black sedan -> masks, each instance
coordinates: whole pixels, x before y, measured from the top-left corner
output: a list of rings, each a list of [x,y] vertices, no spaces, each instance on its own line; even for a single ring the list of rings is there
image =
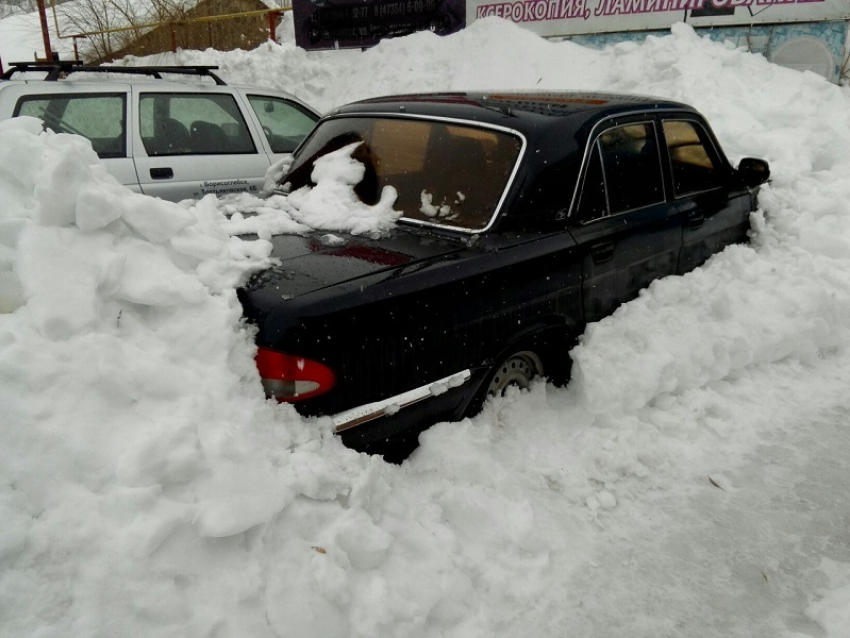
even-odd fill
[[[404,437],[414,440],[423,427],[441,420],[456,420],[479,410],[487,396],[544,374],[561,384],[569,378],[569,351],[586,325],[607,315],[657,278],[687,272],[731,243],[746,241],[757,188],[770,176],[766,162],[748,158],[732,169],[704,117],[687,105],[662,100],[619,95],[564,93],[454,93],[386,97],[346,105],[324,118],[296,152],[293,165],[280,183],[286,190],[308,185],[315,159],[356,142],[354,157],[366,165],[365,177],[355,190],[365,203],[374,204],[388,184],[399,192],[394,208],[404,213],[392,234],[378,240],[347,236],[343,246],[327,246],[316,237],[280,236],[273,238],[276,266],[254,276],[240,292],[245,316],[257,326],[258,366],[268,396],[294,404],[303,415],[329,415],[346,444],[362,451],[388,453]]]

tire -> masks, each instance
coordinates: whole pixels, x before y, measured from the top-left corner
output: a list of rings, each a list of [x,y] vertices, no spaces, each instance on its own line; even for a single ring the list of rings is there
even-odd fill
[[[493,367],[486,394],[490,396],[502,395],[508,386],[514,385],[526,390],[532,379],[543,375],[543,366],[540,357],[532,351],[522,350],[507,357],[498,365]]]

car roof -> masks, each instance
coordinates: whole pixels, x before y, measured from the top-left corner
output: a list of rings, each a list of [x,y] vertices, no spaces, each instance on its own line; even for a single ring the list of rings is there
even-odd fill
[[[216,84],[209,79],[199,77],[191,79],[165,77],[160,79],[143,76],[109,75],[77,75],[53,81],[37,75],[30,77],[25,73],[8,79],[0,79],[0,93],[6,87],[28,87],[20,90],[38,94],[84,94],[89,92],[108,93],[112,91],[140,90],[144,92],[167,93],[223,93],[230,94],[239,93],[249,96],[274,97],[294,102],[320,118],[321,113],[298,97],[282,89],[240,84]]]
[[[92,76],[79,75],[52,81],[34,75],[31,77],[22,73],[22,75],[7,79],[0,79],[0,86],[22,85],[54,87],[57,92],[69,90],[106,86],[121,87],[141,86],[147,88],[161,86],[178,91],[194,91],[200,89],[219,90],[223,92],[234,90],[245,92],[260,92],[272,95],[279,95],[292,96],[292,94],[282,89],[243,84],[215,84],[207,78],[186,79],[180,78],[153,78],[142,76],[130,77],[117,74]]]
[[[430,93],[387,96],[359,101],[338,108],[330,115],[363,114],[370,113],[446,117],[508,127],[531,136],[551,127],[563,128],[569,119],[569,127],[575,129],[604,118],[638,112],[673,111],[697,113],[691,106],[662,98],[619,94],[559,91],[497,91]]]

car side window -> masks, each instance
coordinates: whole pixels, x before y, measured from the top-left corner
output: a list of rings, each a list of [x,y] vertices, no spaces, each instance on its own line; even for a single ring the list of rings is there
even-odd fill
[[[613,127],[605,131],[595,140],[585,174],[577,210],[578,219],[584,222],[608,215],[614,215],[661,202],[665,200],[661,167],[655,126],[650,122],[642,122]]]
[[[658,203],[664,200],[662,174],[655,133],[653,123],[635,123],[610,129],[600,135],[599,140],[610,213],[612,215]]]
[[[140,133],[148,156],[179,155],[242,154],[256,153],[256,148],[244,119],[233,96],[224,94],[183,94],[151,93],[140,96]]]
[[[58,133],[68,133],[77,134],[89,139],[95,152],[102,158],[126,157],[126,141],[125,96],[121,94],[65,95],[42,95],[22,97],[15,106],[14,116],[32,116],[42,120],[45,128]]]
[[[248,99],[260,123],[273,153],[291,153],[313,128],[318,119],[313,115],[294,103],[283,99],[268,96],[250,95]]]
[[[716,188],[722,184],[722,177],[718,169],[718,164],[711,151],[712,147],[704,129],[695,122],[683,120],[667,120],[662,123],[669,156],[675,197],[679,197]]]

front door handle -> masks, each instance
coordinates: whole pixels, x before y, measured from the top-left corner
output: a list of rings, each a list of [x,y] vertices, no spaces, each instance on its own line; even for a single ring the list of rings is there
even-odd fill
[[[614,256],[615,242],[606,241],[595,244],[591,246],[590,250],[594,263],[601,264],[611,260]]]
[[[174,177],[173,169],[169,167],[164,167],[160,168],[150,168],[150,177],[153,179],[170,179]]]
[[[687,212],[687,227],[690,229],[696,229],[701,227],[705,221],[705,217],[703,211],[699,209],[694,209]]]

